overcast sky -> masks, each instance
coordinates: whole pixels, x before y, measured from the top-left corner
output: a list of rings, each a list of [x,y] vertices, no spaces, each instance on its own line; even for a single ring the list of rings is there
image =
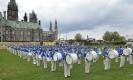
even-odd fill
[[[91,38],[102,39],[103,34],[107,31],[112,31],[110,32],[117,31],[118,31],[121,36],[130,35],[128,36],[133,37],[133,0],[16,0],[17,4],[18,2],[19,14],[19,20],[22,20],[25,12],[28,14],[28,18],[29,17],[29,13],[31,13],[33,9],[37,15],[38,19],[41,20],[41,26],[43,29],[44,30],[49,30],[50,23],[50,19],[51,20],[53,28],[54,28],[55,20],[56,18],[58,22],[58,28],[60,35],[61,38],[65,38],[66,40],[66,36],[67,34],[67,39],[73,39],[76,34],[77,33],[81,33],[86,39],[87,35]],[[5,10],[7,10],[7,5],[10,0],[0,0],[0,12],[2,12]]]

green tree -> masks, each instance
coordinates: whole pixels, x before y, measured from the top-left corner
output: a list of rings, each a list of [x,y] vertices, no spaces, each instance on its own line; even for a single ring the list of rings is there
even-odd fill
[[[103,40],[108,41],[122,41],[122,39],[118,32],[117,31],[113,32],[110,32],[106,31],[103,36]]]
[[[103,40],[108,41],[110,41],[110,36],[111,38],[110,32],[106,31],[103,36]]]
[[[82,41],[84,39],[80,33],[77,33],[74,38],[76,41]]]

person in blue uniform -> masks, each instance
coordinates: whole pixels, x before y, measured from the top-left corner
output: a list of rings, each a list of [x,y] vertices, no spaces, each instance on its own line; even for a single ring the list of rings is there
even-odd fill
[[[118,57],[115,57],[115,62],[118,63]],[[119,54],[119,47],[116,47],[116,50]]]
[[[125,59],[125,55],[123,53],[124,46],[122,45],[120,45],[119,53],[120,57],[120,68],[123,68],[124,67]]]
[[[88,48],[86,48],[84,53],[83,57],[85,61],[85,73],[88,74],[89,74],[90,69],[91,61],[89,61],[86,57],[87,53],[89,52]]]
[[[47,51],[44,49],[41,55],[42,56],[44,65],[44,69],[47,68],[47,59],[45,58],[49,55],[45,52]]]
[[[56,61],[54,61],[53,56],[55,53],[54,49],[53,47],[51,53],[50,51],[51,63],[51,71],[54,72],[55,72],[56,68]]]
[[[79,47],[77,51],[76,51],[78,58],[78,63],[80,66],[81,62],[81,55],[82,53]]]
[[[62,54],[62,60],[64,63],[64,76],[67,77],[65,78],[70,77],[70,63],[69,65],[66,61],[66,55],[70,55],[69,54],[67,46],[65,49],[64,47],[64,52]]]
[[[104,68],[105,70],[109,70],[110,68],[110,63],[111,61],[109,57],[108,56],[109,50],[108,52],[108,48],[107,45],[104,49],[103,53],[104,63],[105,67]]]

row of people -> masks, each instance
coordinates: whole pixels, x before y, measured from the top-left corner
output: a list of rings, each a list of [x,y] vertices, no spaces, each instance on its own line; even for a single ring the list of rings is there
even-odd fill
[[[40,54],[42,58],[44,63],[44,68],[47,68],[47,58],[48,56],[51,60],[51,71],[54,71],[52,72],[56,71],[56,61],[54,61],[54,54],[57,52],[61,53],[62,57],[62,58],[59,64],[61,65],[59,66],[63,66],[64,63],[64,75],[65,77],[69,77],[70,75],[70,69],[72,66],[72,64],[68,64],[66,60],[66,56],[73,53],[73,51],[76,52],[76,53],[78,57],[78,64],[81,64],[81,58],[84,58],[85,62],[85,73],[88,74],[90,69],[90,65],[91,61],[87,59],[87,54],[89,51],[90,53],[92,49],[89,47],[85,48],[81,47],[81,48],[79,47],[75,48],[71,48],[67,46],[63,47],[47,47],[49,46],[41,47],[42,46],[36,47],[22,47],[24,46],[14,47],[16,46],[13,47],[14,46],[10,47],[14,50],[22,52],[20,51],[22,51],[29,54],[30,52],[34,53],[31,55],[33,56],[33,60],[36,60],[37,62],[37,66],[40,66],[40,60],[39,56]],[[106,46],[104,49],[103,54],[105,68],[103,69],[107,70],[110,69],[110,64],[111,60],[108,56],[110,49],[110,48]],[[125,58],[124,60],[123,48],[124,50],[123,46],[120,46],[119,50],[117,47],[117,51],[119,54],[121,59],[120,66],[120,67],[124,67],[124,64],[125,60],[124,62]],[[92,50],[95,51],[97,53],[98,53],[102,50],[100,48],[96,47]]]

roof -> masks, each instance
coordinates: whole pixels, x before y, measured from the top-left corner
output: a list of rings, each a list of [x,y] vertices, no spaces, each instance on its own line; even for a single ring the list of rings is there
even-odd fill
[[[20,21],[16,21],[6,20],[6,26],[11,26],[13,28],[25,28],[34,29],[38,29],[36,28],[42,29],[40,25],[37,23],[26,22]]]
[[[5,23],[5,21],[0,11],[0,22]]]
[[[52,31],[43,31],[44,36],[54,35],[53,34],[55,33]]]

